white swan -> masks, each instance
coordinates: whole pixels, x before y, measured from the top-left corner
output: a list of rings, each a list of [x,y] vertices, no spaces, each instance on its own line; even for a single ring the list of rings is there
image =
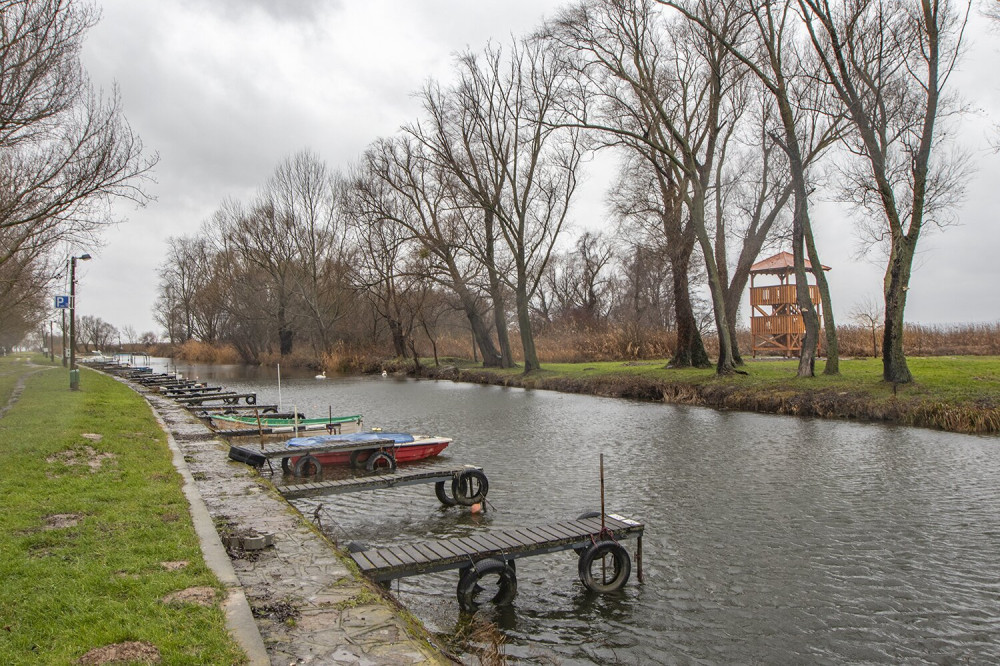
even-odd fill
[[[325,370],[320,374],[315,376],[315,379],[321,380],[326,379],[326,375]]]
[[[387,377],[387,371],[385,370],[383,370],[381,374],[382,377]]]

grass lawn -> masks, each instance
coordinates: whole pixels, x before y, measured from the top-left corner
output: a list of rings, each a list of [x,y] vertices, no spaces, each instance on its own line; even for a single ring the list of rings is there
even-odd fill
[[[229,636],[217,602],[211,606],[164,601],[168,594],[195,587],[209,587],[222,599],[223,588],[204,563],[182,489],[182,479],[173,466],[165,436],[143,399],[114,379],[83,369],[80,392],[68,390],[68,374],[58,360],[53,364],[34,354],[32,361],[55,368],[28,375],[22,396],[0,421],[0,495],[3,499],[0,533],[0,664],[71,664],[93,648],[130,641],[148,642],[160,652],[164,664],[241,664],[246,658]],[[0,406],[5,404],[18,375],[34,370],[14,355],[0,358]]]

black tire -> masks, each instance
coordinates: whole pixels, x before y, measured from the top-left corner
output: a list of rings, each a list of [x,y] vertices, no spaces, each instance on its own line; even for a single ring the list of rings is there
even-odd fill
[[[367,471],[372,472],[379,470],[395,471],[397,466],[395,458],[387,452],[381,451],[372,454],[367,460],[365,464]]]
[[[465,569],[460,578],[457,590],[458,600],[461,608],[467,612],[474,612],[479,606],[479,596],[484,590],[479,581],[487,582],[492,587],[495,582],[497,591],[489,601],[498,606],[509,605],[516,596],[517,588],[516,575],[513,567],[498,559],[488,558],[475,563],[475,566]]]
[[[362,454],[367,454],[371,453],[370,450],[357,450],[350,453],[350,465],[352,469],[360,469],[364,467],[364,462],[368,456],[364,459],[361,458]]]
[[[245,401],[247,405],[255,405],[257,401],[256,399],[256,395],[250,395],[246,396]]]
[[[613,541],[600,541],[588,547],[579,558],[578,569],[580,580],[588,589],[595,592],[604,593],[618,590],[626,584],[631,572],[631,561],[628,553],[623,546]]]
[[[281,468],[284,473],[289,474],[293,473],[292,467],[290,463],[291,457],[281,457]]]
[[[464,506],[469,506],[482,502],[488,493],[489,486],[487,476],[481,470],[470,469],[460,473],[452,482],[452,494],[456,502]]]
[[[273,406],[272,406],[264,408],[261,412],[262,414],[273,413],[277,413],[277,408]]]
[[[457,505],[457,503],[454,497],[448,495],[444,481],[440,481],[435,484],[435,493],[440,502],[444,505],[449,507]]]
[[[299,458],[295,464],[293,472],[296,477],[310,476],[319,473],[322,468],[320,461],[315,457],[311,455],[306,455]]]

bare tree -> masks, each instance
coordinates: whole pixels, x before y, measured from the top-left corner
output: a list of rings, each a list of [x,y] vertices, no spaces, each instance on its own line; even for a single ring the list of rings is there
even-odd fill
[[[330,171],[326,164],[310,151],[302,151],[283,161],[263,188],[283,219],[290,220],[289,234],[297,259],[292,281],[302,315],[313,338],[314,352],[327,351],[332,344],[333,329],[348,313],[348,274],[349,254],[347,225],[339,209],[341,182],[339,175]]]
[[[731,334],[725,306],[725,292],[709,224],[708,204],[716,172],[740,110],[732,95],[742,76],[718,35],[731,40],[739,28],[731,10],[700,2],[696,10],[701,21],[714,27],[712,32],[696,32],[679,23],[669,24],[654,15],[652,1],[601,0],[586,2],[564,13],[546,32],[550,39],[579,55],[582,60],[577,67],[598,98],[597,109],[605,108],[598,121],[591,120],[588,104],[576,112],[578,124],[608,134],[643,154],[662,177],[663,186],[671,190],[664,201],[682,201],[690,219],[691,228],[704,257],[719,339],[718,373],[736,372]]]
[[[563,128],[559,100],[567,95],[572,82],[561,62],[534,40],[514,40],[508,52],[496,46],[488,46],[480,56],[468,52],[459,59],[459,82],[452,99],[458,120],[444,124],[438,112],[431,108],[434,126],[450,140],[427,142],[438,160],[452,170],[469,200],[482,210],[511,256],[513,270],[497,274],[514,293],[526,374],[539,368],[530,315],[531,303],[556,242],[566,222],[583,151],[579,130]]]
[[[142,186],[157,157],[143,157],[142,143],[122,118],[116,90],[106,97],[94,92],[79,62],[79,52],[87,31],[96,23],[97,15],[92,6],[71,0],[15,0],[4,3],[0,16],[0,229],[4,230],[0,252],[0,265],[11,259],[17,252],[34,248],[50,249],[60,242],[82,241],[108,222],[107,203],[114,198],[126,198],[143,205],[149,198]]]
[[[789,2],[727,2],[726,7],[737,15],[732,19],[745,28],[736,35],[726,35],[704,17],[703,0],[689,1],[657,0],[678,10],[689,20],[711,35],[749,71],[753,73],[773,98],[780,123],[768,135],[786,154],[793,195],[792,238],[797,301],[805,326],[798,370],[799,377],[813,377],[819,330],[819,319],[809,292],[805,263],[807,256],[812,265],[826,315],[825,320],[828,357],[825,374],[839,374],[839,353],[831,299],[814,240],[809,212],[810,166],[838,136],[839,116],[818,113],[823,107],[823,87],[816,85],[815,66],[810,66],[802,52],[796,32],[796,17]]]
[[[939,120],[956,109],[955,102],[943,93],[961,50],[963,34],[971,4],[956,12],[949,0],[922,0],[910,3],[899,0],[854,0],[833,6],[826,0],[797,0],[825,80],[842,104],[854,130],[846,138],[845,145],[866,164],[862,170],[844,169],[850,180],[842,192],[861,209],[884,222],[880,235],[888,244],[888,262],[884,276],[885,328],[883,339],[883,380],[901,384],[912,380],[903,349],[904,313],[915,251],[921,234],[930,225],[947,223],[947,211],[964,193],[965,168],[961,159],[942,154],[940,147],[944,134],[938,131]]]
[[[426,147],[408,134],[398,137],[376,141],[365,153],[362,167],[363,173],[353,183],[357,207],[363,207],[366,216],[390,220],[404,227],[423,248],[428,276],[454,292],[470,324],[475,342],[482,354],[484,367],[500,366],[501,356],[493,342],[483,312],[482,300],[474,284],[481,265],[470,252],[466,229],[470,226],[465,216],[477,214],[475,210],[464,208],[455,200],[455,186],[451,172],[428,157]],[[431,321],[437,319],[436,313],[423,316],[422,321],[427,331]]]
[[[504,249],[495,211],[503,194],[503,172],[499,165],[484,169],[480,163],[491,158],[490,154],[479,147],[476,126],[480,114],[476,107],[469,107],[459,89],[444,89],[432,82],[422,92],[427,121],[406,126],[404,130],[424,146],[429,156],[439,168],[450,173],[457,184],[455,194],[456,206],[462,210],[466,239],[464,247],[485,272],[485,288],[492,306],[493,326],[497,342],[499,367],[509,368],[515,366],[509,332],[508,306],[509,292],[502,276],[512,270],[512,261]]]
[[[872,343],[873,358],[878,358],[878,332],[881,327],[884,316],[883,308],[877,299],[871,297],[867,297],[856,303],[849,316],[857,323],[870,331]]]

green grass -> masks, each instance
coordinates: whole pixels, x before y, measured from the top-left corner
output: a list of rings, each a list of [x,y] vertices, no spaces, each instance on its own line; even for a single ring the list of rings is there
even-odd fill
[[[713,369],[667,369],[667,359],[623,362],[545,363],[541,370],[523,376],[521,369],[485,370],[470,363],[460,363],[462,378],[536,388],[635,397],[677,396],[678,401],[737,409],[869,419],[963,432],[1000,433],[1000,357],[994,356],[910,357],[908,362],[915,381],[894,386],[882,380],[882,361],[874,359],[841,360],[841,374],[834,376],[822,375],[824,362],[817,362],[815,378],[796,378],[797,360],[749,360],[743,368],[747,374],[717,376]]]
[[[163,603],[161,599],[169,593],[197,586],[215,587],[221,600],[223,588],[205,565],[166,440],[147,404],[136,394],[111,378],[83,369],[80,392],[68,390],[68,373],[61,368],[31,374],[19,401],[0,421],[0,453],[4,462],[0,476],[0,495],[3,499],[0,532],[0,664],[70,664],[93,648],[126,641],[148,641],[158,648],[165,664],[233,664],[246,660],[225,629],[223,612],[218,608]],[[9,356],[0,362],[0,401],[8,378],[22,371]],[[75,525],[51,528],[49,521],[57,514],[73,514],[79,519]],[[160,563],[189,560],[186,568],[168,572]],[[110,454],[95,471],[85,463],[97,454]],[[85,433],[101,434],[99,443],[80,436]]]

